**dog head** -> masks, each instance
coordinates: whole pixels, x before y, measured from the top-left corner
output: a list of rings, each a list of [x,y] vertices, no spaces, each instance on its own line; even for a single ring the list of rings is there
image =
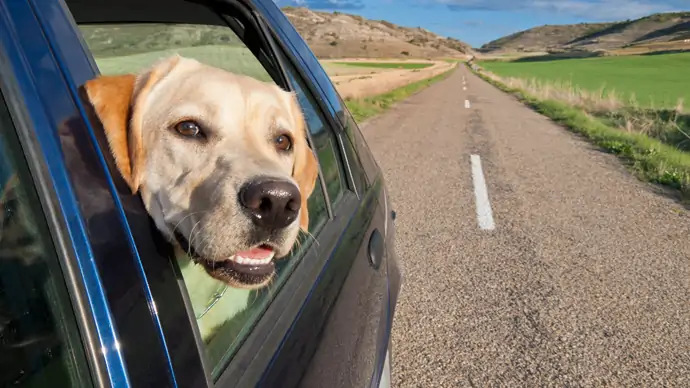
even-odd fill
[[[148,212],[161,232],[184,249],[213,277],[236,287],[259,288],[267,284],[274,274],[274,260],[289,254],[301,228],[306,231],[308,227],[307,199],[312,193],[318,173],[317,162],[307,142],[305,121],[294,94],[286,92],[276,85],[209,66],[192,59],[175,56],[164,60],[137,75],[101,76],[85,84],[86,93],[103,126],[117,167],[133,193],[139,193]]]

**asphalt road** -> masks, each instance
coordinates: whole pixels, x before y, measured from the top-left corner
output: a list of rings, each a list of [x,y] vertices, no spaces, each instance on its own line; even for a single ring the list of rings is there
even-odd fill
[[[384,115],[365,124],[363,131],[384,172],[397,215],[397,247],[405,279],[393,328],[394,387],[690,387],[690,213],[656,187],[637,181],[614,156],[602,153],[573,134],[537,114],[460,67],[451,77],[404,101]],[[474,154],[480,158],[490,206],[476,194],[470,158]],[[477,214],[477,203],[484,205],[481,224]]]

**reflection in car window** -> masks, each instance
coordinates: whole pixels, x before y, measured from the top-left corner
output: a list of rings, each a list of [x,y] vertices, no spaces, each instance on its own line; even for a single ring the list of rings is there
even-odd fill
[[[367,175],[380,170],[354,119],[351,113],[340,98],[342,110],[341,119],[346,137],[345,146],[345,151],[348,156],[353,173],[355,184],[362,190],[367,190],[372,183],[373,177]]]
[[[79,26],[102,74],[136,73],[163,58],[176,53],[236,73],[247,75],[263,81],[273,82],[268,73],[259,61],[229,27],[183,24],[138,24],[100,25]],[[255,291],[233,288],[210,277],[203,267],[195,264],[185,255],[175,258],[191,301],[196,322],[205,346],[206,359],[213,369],[214,380],[219,376],[282,286],[324,225],[328,217],[326,202],[321,183],[317,182],[308,203],[309,213],[309,234],[302,234],[291,255],[276,262],[277,275],[267,288]]]
[[[326,183],[329,199],[334,205],[342,198],[344,174],[342,165],[337,152],[337,141],[333,132],[326,127],[327,125],[319,112],[318,107],[312,96],[305,89],[301,83],[295,76],[292,69],[288,66],[287,73],[291,83],[296,93],[309,128],[315,150],[318,156],[324,178]]]
[[[65,285],[32,182],[4,101],[0,96],[0,386],[27,387],[85,387],[91,385],[80,339]]]

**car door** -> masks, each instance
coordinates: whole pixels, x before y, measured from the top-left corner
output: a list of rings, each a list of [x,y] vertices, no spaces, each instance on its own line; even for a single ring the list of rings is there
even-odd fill
[[[12,159],[17,172],[16,184],[3,183],[3,191],[9,187],[21,187],[16,197],[25,200],[3,202],[3,246],[14,233],[27,232],[22,238],[11,238],[11,253],[3,252],[3,266],[17,260],[9,259],[18,247],[32,247],[32,252],[21,253],[23,259],[31,259],[32,265],[14,266],[9,281],[3,285],[3,292],[12,291],[8,317],[14,333],[3,340],[17,336],[15,354],[3,352],[15,361],[27,361],[10,383],[16,386],[126,386],[132,381],[123,355],[137,354],[148,359],[151,372],[164,386],[170,382],[168,368],[144,298],[139,298],[140,280],[137,274],[108,184],[108,177],[100,165],[62,72],[32,4],[27,1],[0,2],[0,87],[12,125],[3,120],[3,136],[11,152],[2,152],[3,157]],[[126,301],[126,313],[120,315],[139,323],[140,342],[123,344],[115,323],[113,307],[124,306]],[[116,282],[115,292],[109,291],[103,273],[118,266],[112,277]],[[23,310],[25,316],[12,323],[12,317]],[[19,142],[12,140],[12,130]],[[22,222],[12,222],[18,216]]]
[[[97,147],[105,160],[118,188],[116,197],[124,207],[125,226],[129,228],[146,281],[153,320],[159,324],[175,383],[180,386],[199,386],[201,369],[205,385],[226,386],[292,386],[299,383],[325,334],[325,324],[354,263],[369,263],[362,247],[368,234],[378,199],[376,193],[365,196],[358,192],[343,146],[341,135],[336,133],[332,116],[311,82],[299,71],[300,65],[275,46],[271,30],[266,28],[254,8],[242,2],[208,2],[165,1],[129,2],[66,1],[68,9],[35,4],[46,30],[63,35],[80,35],[85,45],[63,39],[53,42],[57,56],[63,63],[65,76],[74,90],[75,99],[81,97],[80,86],[98,73],[135,72],[159,53],[177,50],[208,63],[276,83],[287,89],[297,89],[309,126],[311,144],[320,162],[319,182],[310,200],[310,236],[305,236],[302,246],[307,247],[280,266],[278,279],[269,290],[248,293],[205,283],[184,265],[169,257],[165,264],[166,248],[149,222],[143,221],[141,205],[123,187],[109,155],[98,126],[89,113],[88,104],[80,102],[83,113],[92,129]],[[359,273],[350,281],[367,285],[357,290],[362,296],[385,288],[384,266]],[[379,311],[375,314],[354,315],[372,331],[360,332],[360,337],[378,333]],[[138,381],[146,381],[145,371],[134,364],[127,364]],[[359,356],[349,353],[336,358],[330,357],[331,362],[350,363]],[[59,13],[72,15],[79,29],[67,18],[54,18]],[[209,38],[214,47],[213,56],[203,48]],[[368,367],[363,375],[371,377],[372,368]],[[370,348],[360,347],[366,355]],[[169,41],[169,36],[183,36]],[[128,335],[121,340],[129,343]]]
[[[394,299],[399,287],[399,272],[396,265],[393,269],[393,293],[389,293],[388,270],[388,246],[392,246],[392,240],[385,240],[389,216],[386,209],[384,184],[380,170],[332,83],[316,58],[286,17],[272,1],[256,1],[280,45],[293,63],[298,63],[304,84],[308,84],[321,103],[330,125],[337,137],[342,154],[347,161],[348,173],[360,200],[357,210],[344,236],[349,239],[341,249],[339,257],[334,256],[333,263],[324,273],[324,277],[331,276],[331,281],[323,284],[323,302],[314,304],[314,311],[319,311],[324,324],[321,328],[322,339],[301,383],[305,386],[378,386],[388,348],[392,319]]]
[[[125,221],[131,221],[141,229],[146,229],[147,219],[136,199],[116,196],[117,184],[108,173],[108,165],[95,138],[97,134],[89,124],[71,76],[78,73],[73,66],[86,58],[62,2],[43,2],[17,1],[7,5],[8,25],[13,28],[7,36],[16,50],[9,58],[28,68],[27,89],[23,96],[26,101],[34,101],[32,108],[44,110],[47,121],[33,127],[33,138],[40,142],[51,180],[58,196],[59,212],[52,216],[63,224],[58,231],[65,249],[74,251],[74,269],[68,285],[74,288],[80,312],[86,321],[83,335],[90,355],[97,360],[92,363],[98,384],[109,383],[118,386],[136,385],[173,386],[176,380],[167,350],[170,344],[182,343],[187,338],[196,349],[190,323],[185,338],[185,321],[167,311],[158,314],[151,290],[159,291],[161,301],[181,294],[160,292],[175,286],[175,277],[165,278],[166,271],[156,271],[158,266],[170,267],[166,256],[151,256],[143,265],[138,256],[141,251],[132,238],[132,229]],[[197,352],[185,352],[187,364],[193,370],[195,354],[199,373],[181,382],[205,380]],[[178,335],[165,336],[161,329],[161,321],[168,322]],[[124,217],[123,207],[127,210],[128,219]],[[89,320],[93,321],[91,330],[87,325]],[[145,230],[150,241],[151,231]]]

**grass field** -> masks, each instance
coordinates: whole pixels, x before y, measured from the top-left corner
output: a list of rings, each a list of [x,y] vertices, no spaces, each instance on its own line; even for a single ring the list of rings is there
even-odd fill
[[[682,201],[690,205],[690,116],[680,103],[672,108],[654,109],[624,104],[618,99],[571,88],[564,87],[556,82],[542,81],[532,81],[512,76],[502,76],[487,70],[491,65],[479,70],[478,75],[502,90],[515,95],[528,106],[567,128],[582,135],[606,151],[616,154],[622,158],[640,178],[679,190]]]
[[[398,62],[400,63],[392,62],[336,62],[336,64],[341,65],[357,67],[379,68],[388,69],[421,69],[429,67],[433,65],[433,63],[414,63]]]
[[[114,57],[96,57],[96,61],[101,73],[110,75],[137,72],[149,66],[158,60],[177,53],[183,56],[196,59],[204,63],[238,73],[250,76],[265,81],[271,81],[270,77],[259,62],[247,48],[227,45],[210,45],[204,46],[188,47],[157,51]]]
[[[690,104],[690,53],[610,57],[578,59],[569,59],[533,62],[528,61],[514,62],[479,62],[482,67],[502,77],[533,78],[539,80],[571,85],[594,92],[602,90],[603,95],[613,91],[620,100],[628,102],[632,96],[642,107],[674,108],[681,99]]]

